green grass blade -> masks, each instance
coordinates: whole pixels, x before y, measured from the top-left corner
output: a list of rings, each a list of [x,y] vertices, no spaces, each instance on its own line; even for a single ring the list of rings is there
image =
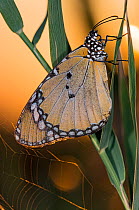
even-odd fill
[[[123,158],[119,144],[117,138],[113,132],[112,132],[109,141],[110,139],[109,147],[106,149],[100,150],[99,143],[95,135],[91,135],[90,137],[93,143],[101,158],[106,168],[109,178],[111,182],[115,187],[122,201],[125,208],[125,209],[130,210],[128,198],[127,198],[123,185],[123,183],[125,179],[125,170]]]
[[[34,46],[31,41],[30,41],[26,35],[23,31],[19,31],[21,32],[17,34],[20,36],[20,37],[29,48],[41,64],[48,73],[52,70],[51,69],[49,65],[45,60],[43,56],[41,54],[35,46],[34,48]]]
[[[117,175],[110,173],[110,168],[106,168],[108,173],[109,178],[111,182],[115,187],[121,198],[122,200],[123,198],[124,202],[125,209],[130,209],[128,198],[126,194],[124,189],[123,184],[125,180],[125,167],[123,157],[119,143],[117,138],[113,131],[111,134],[111,135],[108,148],[106,150],[107,156],[108,154],[109,160],[110,160],[116,174]]]
[[[133,188],[134,170],[135,162],[136,144],[136,135],[134,127],[134,122],[133,122],[131,110],[129,97],[127,83],[124,73],[122,65],[120,61],[119,66],[118,82],[119,98],[121,111],[122,119],[124,140],[124,144],[126,155],[127,168],[128,174],[129,184],[131,199],[132,199],[133,192]],[[118,58],[121,60],[121,57]]]
[[[132,210],[139,210],[139,140],[137,139],[136,154],[135,170],[134,180],[133,195],[133,199]]]
[[[113,115],[114,111],[114,79],[115,69],[115,65],[113,65],[112,70],[112,75],[111,84],[110,93],[112,101],[112,107],[111,116],[109,118],[108,122],[104,128],[103,129],[102,135],[101,137],[100,148],[103,149],[108,147],[109,143],[109,138],[111,134],[112,130]],[[124,10],[123,19],[122,19],[118,35],[118,37],[122,37],[123,31],[124,21],[127,8],[127,1],[125,1],[125,5]],[[118,51],[121,43],[121,39],[117,39],[116,44],[114,56],[114,63],[116,63],[118,54]]]
[[[127,24],[128,40],[128,60],[129,66],[128,70],[129,80],[129,95],[131,107],[132,117],[134,122],[135,130],[136,128],[136,70],[134,57],[133,46],[132,41],[131,34],[130,30],[128,16],[127,18]]]
[[[134,178],[133,193],[133,197],[132,210],[138,210],[139,208],[139,147],[138,130],[137,126],[136,111],[136,71],[134,57],[133,47],[132,40],[131,36],[129,23],[128,16],[127,17],[127,22],[128,40],[128,56],[129,64],[128,68],[129,82],[129,94],[131,109],[132,117],[134,125],[134,129],[136,132],[136,152],[135,169]]]
[[[119,32],[117,37],[122,37],[123,33],[123,29],[124,25],[125,17],[127,9],[127,0],[125,0],[124,8],[123,19],[122,19],[120,27]],[[116,44],[114,56],[114,63],[117,63],[117,59],[120,45],[122,40],[122,38],[118,39],[117,38]],[[113,64],[113,70],[115,70],[115,66]]]
[[[11,30],[16,33],[17,32],[23,28],[23,23],[22,18],[16,5],[14,1],[12,0],[0,0],[0,11],[4,19]]]
[[[48,13],[47,13],[42,23],[36,32],[34,36],[32,41],[33,45],[36,45],[40,39],[42,34],[47,21]]]
[[[100,149],[106,149],[108,147],[109,143],[109,141],[112,129],[113,118],[114,112],[114,72],[115,74],[114,70],[112,74],[111,85],[111,89],[110,94],[112,101],[112,107],[111,114],[106,125],[102,130],[102,133],[100,143]]]
[[[120,183],[120,186],[125,180],[125,168],[122,154],[120,146],[117,138],[115,134],[114,133],[113,131],[111,134],[108,148],[106,150],[108,156],[111,161],[111,162],[116,173]],[[112,184],[117,188],[115,181],[113,180],[113,176],[110,175],[109,170],[108,173]],[[120,187],[119,185],[118,187]]]
[[[61,4],[61,0],[49,0],[48,3],[48,18],[49,28],[50,46],[50,50],[52,63],[53,67],[57,65],[68,53],[70,50],[70,48],[66,37],[63,20]]]
[[[48,64],[43,57],[39,51],[34,46],[28,38],[24,33],[22,29],[23,27],[23,23],[22,18],[14,1],[12,0],[0,0],[0,11],[7,24],[11,30],[19,35],[20,37],[25,43],[36,57],[45,69],[49,72],[51,71],[51,69]],[[40,30],[39,31],[35,37],[35,42],[37,42],[39,40]],[[41,24],[44,25],[44,24],[45,23]],[[41,29],[42,31],[42,26]]]
[[[109,141],[109,145],[107,148],[107,149],[100,150],[99,144],[97,139],[95,135],[91,135],[91,140],[93,141],[94,145],[99,153],[99,154],[103,161],[105,165],[110,178],[111,183],[117,188],[118,188],[118,186],[122,184],[125,180],[125,168],[122,154],[118,140],[116,136],[112,130]],[[110,172],[113,171],[112,173]],[[118,185],[116,184],[119,183]]]

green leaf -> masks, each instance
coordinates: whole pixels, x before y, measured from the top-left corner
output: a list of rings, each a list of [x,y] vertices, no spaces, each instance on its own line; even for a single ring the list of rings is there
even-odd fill
[[[132,210],[139,210],[139,139],[137,139],[137,143],[136,156],[135,170],[134,177],[134,184],[133,193],[133,197]]]
[[[115,134],[114,133],[113,131],[111,134],[111,136],[109,141],[109,145],[107,149],[106,148],[106,152],[116,173],[118,178],[119,178],[120,184],[122,184],[125,180],[125,168],[122,154],[120,146],[117,138]],[[108,170],[107,170],[112,184],[117,188],[117,187],[112,175],[110,174]]]
[[[124,8],[123,19],[122,19],[120,27],[119,32],[117,37],[120,37],[120,39],[117,39],[116,44],[114,56],[114,63],[116,63],[118,55],[119,49],[122,39],[121,36],[122,38],[123,33],[123,29],[124,25],[125,17],[127,10],[127,0],[125,0]],[[115,68],[115,66],[112,67]]]
[[[20,37],[29,48],[38,60],[46,70],[48,73],[52,70],[51,69],[47,62],[46,62],[44,58],[41,54],[35,46],[34,48],[34,46],[31,41],[30,41],[26,35],[23,31],[19,31],[21,32],[17,34],[20,36]]]
[[[50,45],[50,50],[52,63],[53,67],[57,65],[70,51],[70,49],[67,38],[66,37],[63,20],[61,4],[61,0],[49,0],[48,3],[48,19],[49,27]]]
[[[129,23],[128,18],[127,16],[127,24],[128,40],[128,63],[129,65],[128,69],[129,81],[129,95],[131,107],[132,116],[134,124],[135,130],[136,128],[136,72],[134,56],[132,40],[131,35]]]
[[[119,144],[117,138],[113,132],[112,131],[109,141],[109,147],[106,148],[108,149],[104,149],[100,150],[99,145],[99,143],[95,135],[91,135],[90,138],[91,139],[103,162],[106,168],[109,178],[111,182],[115,187],[120,197],[122,202],[125,207],[125,209],[130,210],[128,199],[125,192],[124,188],[123,183],[125,179],[125,168],[123,158]]]
[[[111,182],[115,187],[118,191],[118,193],[120,189],[120,185],[125,181],[125,168],[122,154],[120,146],[117,138],[113,131],[112,130],[109,141],[109,145],[107,148],[107,149],[100,150],[98,141],[95,135],[94,134],[90,136],[91,139],[94,144],[95,147],[99,153],[99,154],[102,159],[104,163],[109,176]]]
[[[111,85],[111,90],[110,94],[112,101],[112,107],[111,114],[106,125],[102,130],[102,133],[100,141],[100,149],[106,149],[108,147],[109,143],[109,141],[112,130],[113,117],[114,111],[114,75],[115,71],[114,70],[112,74]]]
[[[23,27],[23,22],[20,14],[17,7],[16,6],[15,2],[12,0],[0,0],[0,11],[7,24],[11,30],[19,35],[20,37],[30,49],[32,52],[43,66],[49,73],[51,70],[51,69],[48,64],[43,57],[39,51],[34,46],[28,38],[24,33],[22,29]],[[41,36],[40,31],[44,29],[41,28],[43,27],[42,25],[40,30],[39,30],[34,39],[36,43],[39,39],[39,36]],[[44,25],[44,24],[45,23],[41,24]]]
[[[134,170],[135,162],[136,144],[136,135],[134,127],[134,123],[132,117],[131,108],[130,103],[128,90],[127,83],[124,73],[122,64],[123,63],[119,62],[119,68],[118,73],[119,71],[118,78],[118,82],[119,98],[121,111],[122,119],[124,143],[126,155],[126,159],[128,172],[129,185],[130,189],[130,196],[132,199],[133,192],[133,188]],[[118,58],[121,60],[121,57]]]
[[[115,67],[117,66],[113,65],[112,70],[111,86],[110,90],[110,94],[112,101],[112,105],[111,116],[109,118],[108,122],[104,128],[103,129],[102,135],[101,136],[100,149],[104,149],[108,147],[109,143],[109,138],[111,134],[112,130],[113,115],[114,111],[114,83]],[[123,18],[121,22],[120,28],[119,30],[118,37],[122,37],[123,31],[124,21],[127,8],[127,1],[125,1],[124,11]],[[119,39],[117,39],[116,44],[114,56],[114,63],[118,62],[117,61],[118,52],[121,42],[121,38]]]
[[[134,178],[133,193],[133,197],[132,210],[138,210],[139,208],[139,200],[138,202],[139,194],[139,141],[137,124],[136,113],[136,71],[134,57],[133,47],[132,40],[129,23],[128,16],[127,17],[127,22],[128,40],[128,56],[129,64],[128,68],[129,82],[129,95],[131,110],[133,123],[134,125],[135,137],[134,137],[136,140],[136,152],[135,169]]]
[[[34,36],[32,41],[33,45],[36,45],[40,39],[42,34],[47,21],[48,13],[47,13],[42,23],[36,32]]]
[[[16,33],[20,30],[22,30],[23,26],[23,23],[22,18],[16,5],[14,1],[12,0],[0,0],[0,11],[7,24],[12,31]]]
[[[111,134],[111,135],[108,148],[106,149],[106,153],[110,161],[110,163],[105,165],[108,173],[109,178],[111,182],[114,186],[119,194],[124,205],[125,209],[130,210],[129,202],[123,186],[123,184],[125,180],[125,169],[124,162],[120,146],[117,138],[113,131]],[[107,167],[108,166],[110,167]]]

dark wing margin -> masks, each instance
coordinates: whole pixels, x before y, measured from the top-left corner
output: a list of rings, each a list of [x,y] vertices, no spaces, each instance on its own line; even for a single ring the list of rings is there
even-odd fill
[[[106,124],[109,114],[107,110],[107,115],[102,114],[101,118],[98,110],[103,108],[103,100],[97,99],[101,97],[101,95],[99,92],[104,91],[103,98],[106,94],[109,101],[110,104],[110,100],[109,93],[107,88],[107,78],[103,78],[106,70],[103,66],[103,73],[96,72],[96,68],[102,68],[101,65],[99,67],[99,62],[94,62],[87,58],[86,57],[86,48],[82,46],[72,52],[66,57],[61,61],[61,63],[54,68],[43,81],[36,90],[31,97],[22,112],[17,124],[15,132],[15,137],[18,142],[26,146],[33,147],[41,147],[45,145],[49,145],[59,141],[66,140],[72,137],[77,137],[87,135],[94,133],[100,129]],[[110,110],[110,106],[108,105],[108,106]],[[106,87],[104,84],[105,81]]]

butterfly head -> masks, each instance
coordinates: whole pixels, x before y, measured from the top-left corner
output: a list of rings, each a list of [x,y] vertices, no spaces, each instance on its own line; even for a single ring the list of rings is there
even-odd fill
[[[85,45],[88,49],[88,53],[87,57],[90,58],[95,61],[105,61],[107,57],[107,53],[104,51],[105,45],[104,41],[102,40],[100,35],[97,32],[97,30],[91,30],[85,40],[84,46]]]

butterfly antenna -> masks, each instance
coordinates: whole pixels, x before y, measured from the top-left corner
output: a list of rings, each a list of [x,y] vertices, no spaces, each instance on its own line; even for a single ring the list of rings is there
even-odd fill
[[[97,23],[94,27],[96,28],[98,24],[99,24],[105,21],[106,20],[113,18],[118,18],[118,16],[114,15],[112,16],[108,16],[110,17],[105,18],[102,20],[98,22]]]
[[[124,19],[122,18],[117,17],[119,16],[114,15],[112,16],[110,16],[98,22],[93,28],[93,30],[97,27],[101,25],[102,24],[107,23],[107,22],[119,19]]]

